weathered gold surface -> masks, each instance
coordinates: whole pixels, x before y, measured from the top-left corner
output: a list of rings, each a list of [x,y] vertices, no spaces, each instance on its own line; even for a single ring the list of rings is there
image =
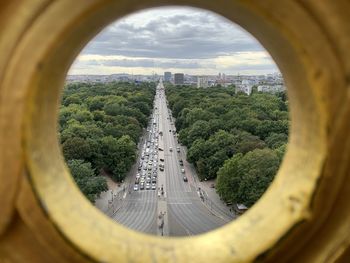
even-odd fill
[[[21,0],[11,1],[0,2],[0,248],[0,262],[227,262],[349,262],[350,224],[350,137],[350,112],[349,89],[350,63],[350,2],[346,0],[312,0],[306,1],[255,0],[237,1],[217,0],[114,0]],[[274,58],[284,75],[288,87],[292,124],[288,151],[278,175],[269,190],[255,206],[235,222],[206,234],[189,238],[159,238],[134,232],[114,223],[91,206],[79,192],[70,177],[61,155],[56,136],[56,124],[59,96],[68,68],[82,47],[102,28],[119,17],[144,8],[170,4],[189,5],[212,10],[239,24],[257,37]]]

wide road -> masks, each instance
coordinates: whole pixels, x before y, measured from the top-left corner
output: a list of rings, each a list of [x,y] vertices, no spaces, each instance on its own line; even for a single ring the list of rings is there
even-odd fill
[[[178,143],[177,138],[174,134],[175,128],[171,115],[166,103],[166,99],[162,83],[160,83],[160,90],[157,102],[160,110],[159,118],[160,122],[160,126],[163,132],[164,147],[165,155],[165,168],[167,195],[169,230],[171,236],[193,235],[203,233],[219,227],[228,222],[228,220],[224,220],[218,217],[213,215],[203,203],[200,198],[198,191],[193,179],[193,175],[189,175],[190,171],[185,170],[185,174],[181,172],[181,169],[186,169],[178,163],[181,158],[183,161],[186,159],[183,153],[182,148]],[[184,175],[188,178],[188,183],[183,180]],[[178,146],[180,149],[180,154],[177,150]]]
[[[186,157],[182,148],[178,143],[171,113],[167,106],[164,88],[161,80],[157,87],[157,91],[154,103],[153,113],[145,137],[145,141],[141,143],[139,158],[133,175],[127,179],[130,183],[118,196],[112,203],[113,211],[109,216],[120,223],[132,229],[151,234],[178,236],[194,235],[203,233],[219,227],[230,221],[232,219],[214,215],[206,205],[202,201],[196,184],[195,175],[184,166],[180,165],[180,158],[185,162]],[[152,191],[151,182],[147,185],[148,180],[157,180]],[[160,171],[159,164],[164,165],[164,170]],[[140,179],[136,178],[137,172]],[[187,181],[183,180],[186,175]],[[146,186],[150,188],[147,190]]]

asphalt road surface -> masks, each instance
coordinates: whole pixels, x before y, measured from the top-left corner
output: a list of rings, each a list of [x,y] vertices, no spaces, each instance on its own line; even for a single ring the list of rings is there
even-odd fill
[[[139,159],[134,167],[134,173],[128,179],[130,183],[123,191],[118,194],[118,198],[114,198],[112,211],[109,215],[115,220],[128,227],[146,233],[160,235],[179,236],[194,235],[206,232],[219,227],[229,222],[232,218],[215,215],[205,203],[198,188],[193,170],[179,164],[186,159],[183,148],[178,143],[175,128],[171,114],[167,106],[163,84],[161,80],[157,87],[157,92],[154,103],[153,114],[140,148]],[[163,164],[164,168],[160,169]]]

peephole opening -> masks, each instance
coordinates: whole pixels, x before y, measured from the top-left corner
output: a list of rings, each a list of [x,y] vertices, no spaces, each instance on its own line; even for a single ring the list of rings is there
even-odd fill
[[[146,233],[161,236],[184,236],[201,234],[235,220],[258,201],[275,177],[286,150],[289,126],[288,101],[282,76],[269,55],[254,37],[230,21],[209,11],[183,7],[166,7],[146,10],[123,18],[109,26],[92,40],[79,55],[69,71],[63,93],[59,119],[59,135],[63,154],[76,184],[93,205],[113,220],[132,229]]]

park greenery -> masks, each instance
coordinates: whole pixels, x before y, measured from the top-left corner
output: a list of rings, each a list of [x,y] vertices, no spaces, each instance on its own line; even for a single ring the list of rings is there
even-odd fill
[[[93,202],[98,197],[100,192],[107,190],[106,178],[100,175],[107,175],[117,182],[122,181],[136,159],[137,149],[137,144],[143,130],[147,125],[149,116],[152,110],[155,88],[155,83],[116,83],[100,84],[78,83],[67,84],[63,93],[59,117],[59,133],[63,154],[74,179],[81,190],[88,199]]]
[[[201,180],[216,179],[216,190],[223,200],[229,203],[242,203],[249,207],[255,203],[265,191],[273,179],[278,169],[284,154],[288,138],[289,121],[288,110],[288,102],[285,92],[274,94],[254,92],[249,96],[243,93],[235,93],[234,87],[226,88],[220,86],[203,89],[185,86],[173,86],[168,84],[166,88],[167,100],[173,116],[176,120],[175,123],[180,143],[188,147],[187,160],[193,163]]]

